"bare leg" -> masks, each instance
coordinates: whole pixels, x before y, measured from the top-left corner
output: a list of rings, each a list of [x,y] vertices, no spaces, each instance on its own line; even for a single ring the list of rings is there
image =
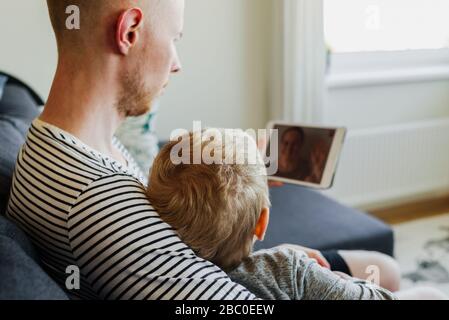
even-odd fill
[[[378,285],[392,292],[397,292],[400,288],[401,272],[398,263],[392,258],[382,253],[366,251],[339,251],[339,253],[346,262],[351,272],[353,277],[368,281],[372,274],[373,266],[378,272],[378,279],[379,281]]]

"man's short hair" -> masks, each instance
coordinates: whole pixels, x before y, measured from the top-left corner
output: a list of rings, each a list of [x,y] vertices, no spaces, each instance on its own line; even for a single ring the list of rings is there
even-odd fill
[[[66,20],[68,17],[66,10],[69,6],[76,5],[80,10],[80,15],[81,25],[83,29],[90,28],[93,24],[94,20],[100,20],[95,18],[95,15],[100,16],[102,7],[106,6],[108,1],[104,0],[47,0],[47,4],[51,22],[59,46],[69,39],[72,39],[72,44],[81,31],[68,30],[66,26]]]
[[[161,217],[177,231],[181,239],[201,257],[214,263],[226,271],[238,266],[244,258],[248,256],[252,250],[255,228],[263,208],[270,206],[266,170],[262,158],[257,149],[245,148],[250,151],[254,149],[257,154],[257,164],[248,163],[242,164],[186,164],[174,165],[170,158],[171,154],[178,142],[171,142],[163,148],[154,163],[147,192],[148,198]],[[222,131],[224,143],[221,144],[222,159],[230,157],[236,159],[238,152],[247,152],[237,147],[231,138],[225,139],[226,133]],[[189,133],[190,153],[191,158],[197,145],[215,150],[216,140],[199,141],[196,135]],[[249,138],[255,146],[254,139],[240,131],[237,136]]]

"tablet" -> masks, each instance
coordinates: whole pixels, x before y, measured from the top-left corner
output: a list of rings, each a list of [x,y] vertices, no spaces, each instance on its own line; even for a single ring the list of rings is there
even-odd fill
[[[266,152],[267,168],[271,168],[268,172],[270,180],[279,181],[287,183],[300,185],[317,189],[328,189],[332,187],[338,163],[346,135],[346,128],[321,127],[283,122],[271,122],[268,126],[270,133],[270,137]]]

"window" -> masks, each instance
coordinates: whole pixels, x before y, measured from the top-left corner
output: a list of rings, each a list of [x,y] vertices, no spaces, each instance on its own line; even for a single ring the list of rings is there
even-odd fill
[[[372,121],[373,117],[367,115],[377,112],[379,99],[392,102],[384,104],[384,110],[396,109],[397,118],[388,117],[388,123],[410,119],[406,112],[422,115],[427,105],[418,103],[420,100],[403,102],[401,106],[394,104],[399,98],[407,100],[407,95],[398,95],[392,86],[419,91],[418,96],[427,98],[430,94],[428,88],[438,91],[438,95],[445,96],[445,82],[449,81],[449,0],[285,0],[276,2],[278,15],[275,26],[280,32],[278,37],[281,50],[276,50],[278,67],[275,75],[277,87],[273,100],[273,112],[277,117],[292,121],[316,123],[335,123],[356,127],[387,124],[381,116]],[[434,104],[433,115],[441,110],[444,98]],[[439,88],[444,88],[441,93]]]
[[[379,51],[396,51],[426,49],[438,49],[449,48],[449,0],[324,0],[324,7],[325,37],[326,43],[332,53],[366,52]]]

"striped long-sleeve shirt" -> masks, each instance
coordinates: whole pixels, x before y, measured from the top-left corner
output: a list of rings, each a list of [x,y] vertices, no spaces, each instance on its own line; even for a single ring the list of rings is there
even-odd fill
[[[161,220],[145,196],[144,189],[145,179],[135,163],[120,143],[114,139],[114,144],[120,149],[128,162],[126,167],[89,147],[73,136],[40,120],[35,120],[32,125],[18,157],[7,214],[25,230],[38,250],[42,264],[48,273],[64,288],[68,275],[66,271],[69,266],[77,266],[81,273],[80,289],[68,292],[73,296],[83,299],[202,299],[242,299],[240,300],[257,298],[243,287],[231,281],[226,274],[213,264],[198,257],[179,238],[172,228]]]

